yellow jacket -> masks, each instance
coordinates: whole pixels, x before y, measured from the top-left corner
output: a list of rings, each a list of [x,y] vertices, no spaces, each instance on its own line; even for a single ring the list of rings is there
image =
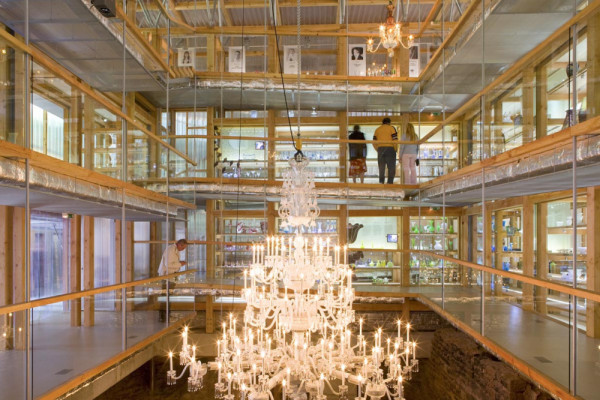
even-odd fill
[[[398,141],[398,133],[395,127],[391,125],[384,124],[377,128],[374,134],[373,139],[375,141],[389,142],[392,141]],[[399,150],[397,144],[386,143],[378,144],[373,142],[373,147],[377,150],[379,146],[384,147],[394,147],[395,151]]]

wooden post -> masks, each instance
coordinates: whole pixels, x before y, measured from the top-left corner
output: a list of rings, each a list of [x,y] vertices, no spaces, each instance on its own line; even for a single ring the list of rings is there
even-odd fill
[[[469,249],[470,245],[469,241],[470,237],[469,232],[469,216],[465,215],[461,215],[459,219],[460,226],[459,253],[459,259],[469,261],[473,261],[473,254],[469,254]],[[468,279],[469,269],[459,266],[459,274],[462,286],[468,286]],[[476,236],[473,236],[474,240],[473,251],[476,255]],[[476,222],[472,224],[476,233]],[[471,217],[476,221],[476,216]]]
[[[93,149],[94,139],[94,109],[95,101],[88,96],[86,96],[84,103],[84,121],[83,137],[84,147],[82,156],[83,160],[82,164],[84,168],[92,170],[94,169],[94,153]],[[126,164],[125,159],[122,164]]]
[[[502,132],[503,115],[502,114],[502,101],[496,101],[493,106],[494,110],[494,115],[493,119],[494,125],[492,131],[492,137],[491,150],[490,157],[505,151],[505,138]]]
[[[276,231],[276,226],[277,211],[275,208],[275,202],[268,202],[267,205],[267,236],[271,236],[275,235]]]
[[[522,242],[523,266],[523,274],[529,276],[534,276],[534,262],[535,254],[533,250],[534,246],[535,225],[534,224],[534,205],[530,198],[526,196],[523,201]],[[533,293],[533,285],[525,283],[524,282],[523,287],[522,303],[523,309],[530,311],[534,310]]]
[[[125,282],[129,282],[133,281],[134,275],[134,270],[135,266],[134,263],[135,259],[134,254],[134,225],[133,221],[126,221],[126,239],[127,262],[126,266],[125,275],[123,278]],[[157,275],[158,265],[149,265],[148,277],[152,277]],[[154,270],[154,274],[152,273]]]
[[[547,233],[547,214],[548,210],[547,203],[541,203],[537,205],[537,222],[536,226],[537,232],[537,277],[541,279],[547,279],[548,273]],[[547,288],[536,286],[535,289],[535,310],[542,314],[547,314],[547,303],[546,303],[548,292]]]
[[[347,37],[338,37],[337,42],[337,50],[336,69],[337,75],[348,75],[348,42]]]
[[[600,193],[600,187],[589,187],[587,190],[587,254],[586,258],[587,272],[587,289],[596,292],[600,292]],[[600,338],[600,303],[587,300],[586,316],[586,332],[589,337]]]
[[[3,223],[0,227],[0,306],[8,305],[12,303],[12,268],[10,267],[12,264],[12,219],[13,208],[8,206],[0,206],[0,219]]]
[[[215,177],[215,170],[214,163],[216,159],[215,156],[215,139],[206,139],[207,141],[206,145],[207,169],[206,173],[207,177]],[[208,107],[207,110],[207,128],[206,126],[207,135],[214,135],[215,133],[214,127],[215,123],[214,118],[214,114],[215,112],[214,107]]]
[[[597,47],[600,39],[600,12],[597,12],[589,18],[587,26],[587,107],[588,119],[591,117],[600,115],[600,49]]]
[[[348,241],[348,206],[344,204],[339,206],[338,231],[339,240],[339,244],[342,248],[342,246],[347,245]]]
[[[81,216],[76,215],[70,220],[69,235],[69,291],[73,293],[81,291],[81,248]],[[79,299],[75,299],[70,301],[71,322],[71,326],[81,326],[81,315],[82,305],[80,297]]]
[[[268,152],[267,168],[268,168],[267,172],[268,180],[273,182],[276,178],[276,143],[273,141],[269,141],[267,146]],[[273,139],[276,137],[276,133],[275,110],[268,110],[268,116],[267,120],[268,124],[268,129],[267,134],[269,139]]]
[[[547,134],[548,110],[547,104],[548,100],[547,83],[547,72],[546,65],[541,65],[536,70],[536,86],[535,90],[536,96],[536,101],[535,105],[536,109],[536,114],[535,119],[536,125],[535,130],[537,139],[541,138]],[[588,106],[589,104],[589,91],[588,94]],[[589,75],[590,70],[588,68],[588,77]],[[588,36],[589,34],[589,25],[588,27]],[[589,49],[588,51],[588,58],[589,56]]]
[[[205,323],[206,333],[214,333],[214,317],[213,300],[213,296],[211,295],[207,295],[206,298],[205,319],[206,319]]]
[[[29,300],[25,297],[27,276],[26,263],[26,230],[27,216],[24,208],[13,208],[12,254],[13,253],[12,285],[13,304],[25,302]],[[26,345],[24,333],[25,331],[26,320],[24,312],[14,313],[14,336],[14,348],[21,350],[25,349]]]
[[[94,289],[94,218],[89,216],[84,216],[83,219],[83,290]],[[83,297],[84,311],[84,326],[94,326],[94,313],[95,311],[94,296]]]
[[[492,268],[496,268],[496,266],[492,264],[492,254],[491,250],[492,246],[492,229],[491,225],[492,221],[492,203],[486,203],[486,209],[485,218],[483,222],[484,226],[485,234],[485,240],[483,246],[484,246],[485,254],[484,265],[489,266]],[[485,291],[486,295],[491,294],[491,281],[492,275],[484,273],[484,277]],[[497,242],[495,247],[497,248]]]
[[[534,133],[535,129],[534,122],[534,86],[535,72],[533,68],[527,68],[523,71],[522,80],[522,100],[523,124],[522,143],[525,144],[534,140]]]
[[[403,77],[409,77],[409,57],[410,51],[402,46],[398,46],[395,56],[396,60],[396,64],[394,67],[397,71],[398,76]],[[403,30],[403,34],[407,34],[407,31]],[[388,56],[388,60],[390,60]]]
[[[347,143],[339,143],[339,182],[347,182],[347,147]],[[347,115],[346,111],[338,111],[339,125],[339,139],[348,139],[348,132]]]
[[[410,214],[409,209],[405,207],[402,210],[402,228],[399,234],[402,239],[402,249],[405,250],[410,249]],[[410,286],[410,261],[411,257],[410,253],[404,252],[402,259],[402,286]]]
[[[206,63],[207,67],[207,71],[212,72],[213,72],[217,69],[215,69],[216,64],[215,49],[215,35],[213,34],[208,34],[207,36],[206,34],[207,46],[207,59]]]
[[[214,278],[215,270],[215,251],[216,247],[213,243],[216,241],[215,232],[215,219],[214,214],[215,200],[206,200],[206,240],[210,243],[206,245],[206,278]]]
[[[269,34],[268,41],[268,47],[267,60],[268,66],[267,72],[272,73],[279,73],[279,60],[277,52],[278,52],[275,36]]]

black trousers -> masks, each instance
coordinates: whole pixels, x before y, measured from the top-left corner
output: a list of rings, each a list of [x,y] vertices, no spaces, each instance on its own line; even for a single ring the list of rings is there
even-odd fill
[[[388,176],[387,183],[392,184],[394,180],[395,176],[396,164],[396,150],[392,147],[379,147],[378,151],[379,183],[383,184],[385,180],[385,172],[386,166],[388,171]]]

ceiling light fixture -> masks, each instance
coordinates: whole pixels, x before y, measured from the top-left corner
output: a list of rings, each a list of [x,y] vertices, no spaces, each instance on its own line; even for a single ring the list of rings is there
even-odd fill
[[[326,387],[339,400],[348,400],[348,384],[356,385],[359,400],[381,400],[384,396],[397,400],[403,400],[403,383],[418,371],[418,361],[415,356],[416,346],[410,335],[410,324],[397,323],[397,331],[385,337],[381,327],[374,332],[372,343],[363,332],[363,319],[359,320],[358,334],[351,332],[350,325],[356,320],[352,306],[355,295],[352,285],[352,271],[347,261],[347,247],[334,246],[330,238],[314,236],[310,242],[307,233],[320,213],[318,205],[313,172],[307,169],[309,162],[300,151],[289,161],[290,168],[285,171],[279,214],[283,221],[282,226],[292,228],[295,235],[268,237],[263,245],[252,245],[252,263],[244,273],[244,288],[241,295],[247,304],[240,324],[231,313],[228,322],[223,322],[221,334],[217,343],[217,359],[206,364],[197,360],[196,345],[190,345],[187,327],[182,334],[183,344],[179,356],[183,370],[178,377],[173,365],[173,352],[169,353],[169,369],[166,382],[171,386],[189,370],[188,390],[193,392],[202,389],[203,377],[209,369],[218,371],[214,398],[228,400],[274,400],[272,389],[281,386],[282,400],[305,398],[307,393],[313,400],[327,400]],[[400,331],[405,327],[405,335]]]
[[[388,15],[385,23],[381,24],[379,28],[379,42],[374,49],[374,40],[370,37],[367,42],[367,51],[372,52],[376,52],[381,45],[388,51],[388,57],[393,57],[394,50],[399,44],[406,49],[410,48],[414,43],[414,36],[411,34],[407,36],[406,43],[403,40],[402,32],[402,27],[400,23],[396,22],[393,15],[395,7],[390,0],[387,6]]]

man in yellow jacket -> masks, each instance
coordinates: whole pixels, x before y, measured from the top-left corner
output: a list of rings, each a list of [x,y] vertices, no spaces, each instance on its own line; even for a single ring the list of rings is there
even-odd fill
[[[377,128],[372,139],[377,143],[373,143],[373,146],[377,152],[378,156],[379,178],[379,183],[383,184],[385,179],[385,170],[387,165],[388,175],[387,183],[392,184],[395,176],[396,164],[396,155],[399,145],[390,143],[389,142],[398,141],[398,133],[395,127],[391,126],[391,119],[387,117],[383,119],[381,126]],[[376,141],[383,142],[388,142],[380,144]]]

